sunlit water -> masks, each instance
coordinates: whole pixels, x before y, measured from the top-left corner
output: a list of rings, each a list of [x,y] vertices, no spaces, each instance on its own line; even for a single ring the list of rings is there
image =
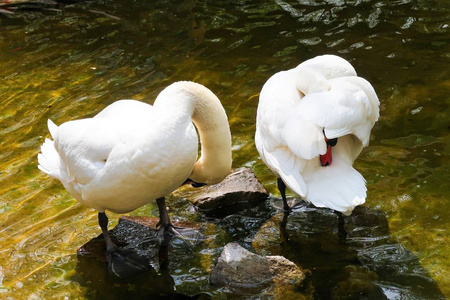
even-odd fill
[[[63,296],[95,298],[102,294],[94,289],[108,288],[103,281],[93,286],[79,279],[83,262],[77,262],[76,249],[99,233],[95,211],[81,206],[65,191],[61,184],[38,170],[36,156],[47,133],[46,121],[49,117],[58,124],[70,120],[93,115],[116,99],[133,98],[151,103],[162,88],[176,80],[192,80],[204,84],[218,95],[228,112],[233,137],[234,167],[250,166],[268,190],[276,196],[275,178],[259,159],[253,141],[258,94],[265,81],[276,72],[294,67],[304,60],[325,53],[337,54],[349,60],[360,75],[373,83],[381,102],[381,117],[373,130],[371,143],[355,163],[366,179],[369,191],[366,207],[386,212],[390,235],[366,245],[361,240],[375,238],[369,234],[358,237],[350,248],[334,250],[346,262],[342,266],[328,250],[314,252],[315,242],[295,233],[302,230],[321,231],[321,239],[332,229],[321,224],[315,225],[311,214],[298,212],[289,218],[287,230],[292,242],[271,254],[283,255],[311,270],[317,298],[333,296],[332,286],[348,273],[356,273],[381,289],[386,297],[393,299],[407,298],[432,299],[450,297],[449,184],[449,118],[450,3],[446,1],[419,0],[377,1],[362,0],[294,1],[275,1],[262,4],[258,1],[92,1],[81,3],[5,5],[0,2],[0,297],[27,298],[45,298]],[[199,213],[194,213],[186,202],[170,198],[174,218],[201,220],[210,224],[208,228],[217,239],[198,251],[198,262],[175,268],[172,284],[183,294],[195,295],[204,292],[219,297],[228,293],[209,286],[205,275],[227,241],[238,241],[249,248],[260,227],[276,216],[269,203],[222,219],[206,218]],[[134,215],[156,215],[157,209],[151,204],[136,211]],[[316,274],[329,274],[329,278],[317,278]],[[111,215],[111,227],[119,217]],[[322,268],[326,265],[332,265],[330,271]],[[326,213],[318,219],[328,220]]]

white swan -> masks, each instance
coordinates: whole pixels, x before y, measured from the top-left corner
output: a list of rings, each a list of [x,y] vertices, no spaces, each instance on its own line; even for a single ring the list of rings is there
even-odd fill
[[[160,210],[159,232],[174,231],[167,213],[164,197],[186,182],[194,184],[216,184],[227,176],[231,168],[231,136],[226,113],[219,100],[211,91],[202,85],[192,82],[176,82],[164,89],[157,97],[153,106],[135,100],[120,100],[108,106],[92,118],[70,121],[58,126],[48,119],[49,130],[54,140],[46,139],[38,156],[39,169],[60,180],[68,191],[82,204],[95,209],[99,212],[99,223],[105,238],[108,253],[117,252],[107,232],[107,223],[106,210],[118,213],[126,213],[136,209],[156,199]],[[201,143],[201,156],[197,162],[198,146],[198,138],[192,120],[198,129]]]
[[[368,145],[371,130],[379,116],[379,100],[371,84],[357,75],[350,63],[340,57],[332,55],[324,55],[305,61],[295,68],[277,73],[265,83],[260,94],[257,113],[255,143],[262,160],[278,177],[278,187],[282,196],[285,211],[289,211],[289,206],[286,200],[285,191],[286,186],[309,202],[318,207],[328,207],[349,216],[356,206],[364,203],[366,196],[365,178],[352,167],[353,163],[363,148]]]

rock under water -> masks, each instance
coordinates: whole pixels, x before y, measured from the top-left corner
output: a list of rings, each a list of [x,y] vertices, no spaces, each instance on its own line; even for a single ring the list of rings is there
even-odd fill
[[[284,294],[288,290],[292,290],[301,287],[309,271],[306,272],[287,259],[281,256],[261,256],[248,251],[237,243],[229,243],[223,249],[217,263],[211,273],[210,280],[212,285],[226,286],[235,293],[242,294],[256,293],[264,290],[264,294],[271,295],[280,296],[281,290]]]

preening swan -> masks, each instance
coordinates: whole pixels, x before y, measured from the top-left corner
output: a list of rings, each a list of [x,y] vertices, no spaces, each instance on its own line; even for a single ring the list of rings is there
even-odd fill
[[[106,210],[118,213],[128,213],[156,199],[160,212],[160,221],[158,225],[158,236],[163,235],[165,231],[175,231],[167,214],[164,197],[186,182],[196,185],[213,184],[220,182],[227,176],[231,168],[231,136],[226,113],[218,98],[208,89],[202,85],[192,82],[176,82],[165,88],[157,97],[153,106],[142,102],[131,100],[120,100],[108,106],[92,118],[70,121],[58,126],[48,119],[48,125],[53,141],[47,138],[41,148],[41,152],[38,156],[39,169],[60,180],[65,187],[79,202],[98,211],[99,221],[107,246],[108,256],[121,255],[108,234]],[[201,156],[197,161],[198,147],[198,137],[192,121],[196,126],[200,136],[201,146]]]
[[[278,177],[278,187],[282,196],[285,212],[290,209],[286,200],[285,187],[289,187],[292,191],[318,207],[327,207],[349,215],[356,206],[364,203],[366,196],[365,178],[352,167],[353,163],[363,148],[369,144],[370,132],[379,117],[379,100],[371,84],[357,75],[351,64],[344,59],[333,55],[324,55],[305,61],[295,68],[275,74],[265,83],[260,94],[257,112],[255,141],[256,147],[263,161]]]

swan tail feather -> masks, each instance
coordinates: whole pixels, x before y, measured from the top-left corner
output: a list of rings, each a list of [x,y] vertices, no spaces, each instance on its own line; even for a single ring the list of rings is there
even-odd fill
[[[317,207],[326,207],[341,212],[346,215],[350,215],[355,207],[364,203],[366,198],[366,182],[363,176],[351,166],[338,164],[334,161],[332,165],[325,167],[321,167],[313,172],[309,172],[304,175],[308,188],[306,199]]]
[[[47,137],[41,147],[41,153],[38,154],[38,168],[42,171],[46,173],[51,176],[61,180],[60,167],[60,158],[54,146],[54,142]]]
[[[48,119],[47,124],[49,130],[52,137],[55,138],[55,134],[57,129],[58,129],[58,127],[52,120]]]

